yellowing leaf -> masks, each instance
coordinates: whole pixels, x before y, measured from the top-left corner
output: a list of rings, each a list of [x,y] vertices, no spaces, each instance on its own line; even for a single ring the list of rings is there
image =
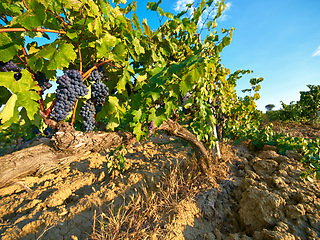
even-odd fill
[[[17,99],[17,95],[16,94],[12,94],[11,96],[4,107],[0,113],[0,118],[2,123],[6,122],[7,121],[12,118],[14,114],[14,110]]]

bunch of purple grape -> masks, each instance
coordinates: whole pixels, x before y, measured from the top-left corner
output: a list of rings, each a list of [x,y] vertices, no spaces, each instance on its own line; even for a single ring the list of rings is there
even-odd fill
[[[85,104],[84,102],[81,108],[80,113],[80,114],[83,118],[83,125],[84,129],[82,129],[86,132],[89,132],[93,130],[95,126],[95,120],[94,115],[96,114],[94,106],[92,101],[88,100]]]
[[[14,75],[15,80],[20,80],[22,76],[21,71],[21,70],[16,64],[12,62],[12,60],[10,60],[10,61],[5,63],[1,61],[0,62],[0,71],[3,72],[9,72],[11,71],[16,72]]]
[[[91,82],[95,82],[102,79],[104,75],[103,67],[101,66],[97,67],[99,68],[93,70],[88,78],[89,81]],[[92,66],[89,66],[85,68],[87,69],[85,70],[89,70]]]
[[[83,80],[82,76],[79,71],[75,70],[66,70],[64,75],[57,78],[57,83],[58,85],[56,93],[56,100],[53,111],[50,114],[51,117],[56,120],[59,121],[66,119],[72,108],[79,98],[81,96],[85,96],[88,92],[87,87],[83,84]]]
[[[38,84],[41,89],[41,93],[42,93],[46,90],[52,87],[52,85],[47,78],[45,74],[41,72],[37,72],[35,75],[35,78],[38,83]]]
[[[104,83],[103,83],[99,80],[97,80],[93,85],[92,83],[91,90],[91,95],[95,104],[95,106],[96,112],[100,112],[105,101],[106,97],[107,96],[109,92],[108,89]]]
[[[152,135],[155,129],[155,126],[153,121],[151,121],[148,128],[149,133],[148,136],[149,137]]]

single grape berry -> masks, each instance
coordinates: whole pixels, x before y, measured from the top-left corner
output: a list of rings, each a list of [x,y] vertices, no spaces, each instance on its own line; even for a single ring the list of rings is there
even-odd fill
[[[81,108],[80,113],[80,114],[83,118],[83,129],[85,132],[89,132],[93,130],[95,126],[95,120],[94,115],[96,114],[94,106],[92,101],[88,100],[85,104],[84,102]]]
[[[10,60],[10,61],[5,63],[1,61],[0,62],[0,71],[3,72],[9,72],[11,71],[16,72],[14,75],[15,80],[20,80],[22,76],[21,71],[21,70],[16,64],[12,62],[12,60]]]

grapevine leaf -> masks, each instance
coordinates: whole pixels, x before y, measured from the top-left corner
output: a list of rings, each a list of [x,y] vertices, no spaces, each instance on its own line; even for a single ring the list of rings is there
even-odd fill
[[[12,59],[13,59],[14,56],[18,54],[18,51],[22,49],[22,45],[18,44],[17,45],[17,41],[15,41],[10,37],[8,33],[1,33],[0,36],[0,61],[2,61],[6,62]]]
[[[135,38],[132,43],[133,43],[135,51],[136,51],[137,55],[144,54],[145,52],[144,48],[140,45],[140,43],[139,39]]]
[[[37,27],[42,26],[46,18],[46,14],[45,7],[42,3],[35,1],[30,1],[28,8],[29,9],[22,14],[22,15],[17,18],[17,22],[18,22],[24,27],[29,30],[30,30]]]
[[[190,91],[193,85],[193,81],[192,77],[188,74],[188,76],[187,74],[180,83],[180,85],[181,95],[183,96],[189,91]]]
[[[15,105],[17,100],[17,96],[16,94],[12,94],[11,96],[4,107],[0,113],[0,119],[2,123],[6,122],[11,118],[13,117]]]
[[[144,30],[144,31],[149,38],[153,37],[152,36],[152,34],[150,28],[147,23],[147,19],[144,19],[142,23]]]
[[[133,118],[134,121],[137,122],[138,122],[138,119],[139,121],[142,115],[142,110],[140,109],[138,110],[134,110],[132,113],[134,117]]]
[[[114,57],[112,58],[116,61],[120,61],[121,62],[125,61],[127,54],[126,47],[124,43],[120,43],[118,44],[113,48],[112,52]]]
[[[100,37],[102,33],[102,25],[100,19],[101,18],[95,18],[93,21],[88,24],[88,30],[92,33],[96,35],[98,37]]]
[[[49,59],[50,61],[47,67],[48,70],[51,70],[62,69],[69,66],[70,61],[74,61],[75,60],[77,56],[74,50],[74,48],[72,44],[61,41],[58,41],[58,47],[56,42],[49,44],[41,50],[39,52],[37,55],[44,58]]]
[[[14,78],[14,72],[0,72],[0,86],[4,86],[12,92],[12,94],[16,94],[18,98],[16,102],[15,111],[18,111],[18,107],[25,107],[30,120],[33,120],[34,114],[38,111],[39,105],[36,101],[40,99],[40,97],[37,93],[40,89],[33,80],[30,73],[26,69],[21,69],[22,77],[18,82]]]
[[[150,109],[150,114],[148,118],[148,121],[151,122],[152,120],[155,126],[160,126],[163,121],[167,119],[167,118],[164,113],[165,113],[165,109],[163,108],[159,108],[157,109],[154,108]]]
[[[4,104],[7,102],[11,95],[10,91],[5,87],[1,86],[0,87],[0,107],[3,103]]]
[[[125,90],[125,87],[126,83],[130,81],[130,75],[128,70],[128,66],[126,69],[124,69],[122,76],[119,80],[116,89],[117,87],[118,92],[121,93]],[[129,65],[128,65],[129,67],[131,66]]]
[[[142,125],[141,123],[137,123],[137,125],[136,123],[133,129],[133,134],[137,136],[136,137],[138,141],[141,140],[142,131],[141,130]]]
[[[105,33],[102,38],[97,40],[96,42],[98,43],[97,46],[97,57],[100,58],[104,57],[108,57],[109,53],[110,53],[112,48],[116,45],[118,41],[116,37],[111,35],[112,34],[106,33]]]
[[[137,15],[134,13],[133,12],[132,19],[133,23],[137,30],[141,33],[142,33],[142,31]]]
[[[113,96],[109,96],[109,102],[108,100],[107,110],[110,114],[114,113],[118,110],[119,106],[117,97]]]
[[[114,115],[111,115],[111,119],[110,117],[109,121],[107,125],[106,128],[107,129],[115,130],[113,129],[117,127],[121,124],[120,123],[119,113],[118,113]]]

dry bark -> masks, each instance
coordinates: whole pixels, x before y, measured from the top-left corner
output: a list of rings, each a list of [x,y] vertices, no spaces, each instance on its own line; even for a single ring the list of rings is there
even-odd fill
[[[178,123],[170,119],[166,120],[168,121],[163,122],[159,128],[157,129],[166,131],[169,133],[186,141],[190,144],[194,151],[196,156],[197,162],[200,168],[203,173],[206,173],[209,167],[210,167],[208,154],[206,149],[202,142],[198,141],[195,135],[191,133],[191,132],[184,128]]]
[[[13,183],[18,179],[32,174],[39,176],[57,170],[75,160],[83,156],[89,152],[96,152],[113,147],[117,147],[124,144],[128,144],[132,138],[132,134],[128,133],[104,132],[85,133],[77,131],[67,123],[63,122],[57,126],[57,131],[51,140],[48,139],[40,144],[0,157],[0,188],[7,186]],[[165,130],[171,134],[180,138],[190,143],[195,152],[198,164],[203,172],[206,172],[209,165],[207,150],[199,140],[190,132],[186,129],[182,127],[176,122],[169,119],[162,124],[158,129]]]
[[[111,132],[95,133],[84,133],[77,131],[67,123],[63,123],[58,126],[58,130],[51,140],[47,139],[47,140],[38,145],[23,149],[19,151],[0,157],[0,188],[7,186],[13,183],[18,179],[32,174],[39,176],[59,169],[63,166],[81,157],[89,151],[100,151],[107,148],[120,146],[122,144],[126,144],[131,137],[131,134]]]

